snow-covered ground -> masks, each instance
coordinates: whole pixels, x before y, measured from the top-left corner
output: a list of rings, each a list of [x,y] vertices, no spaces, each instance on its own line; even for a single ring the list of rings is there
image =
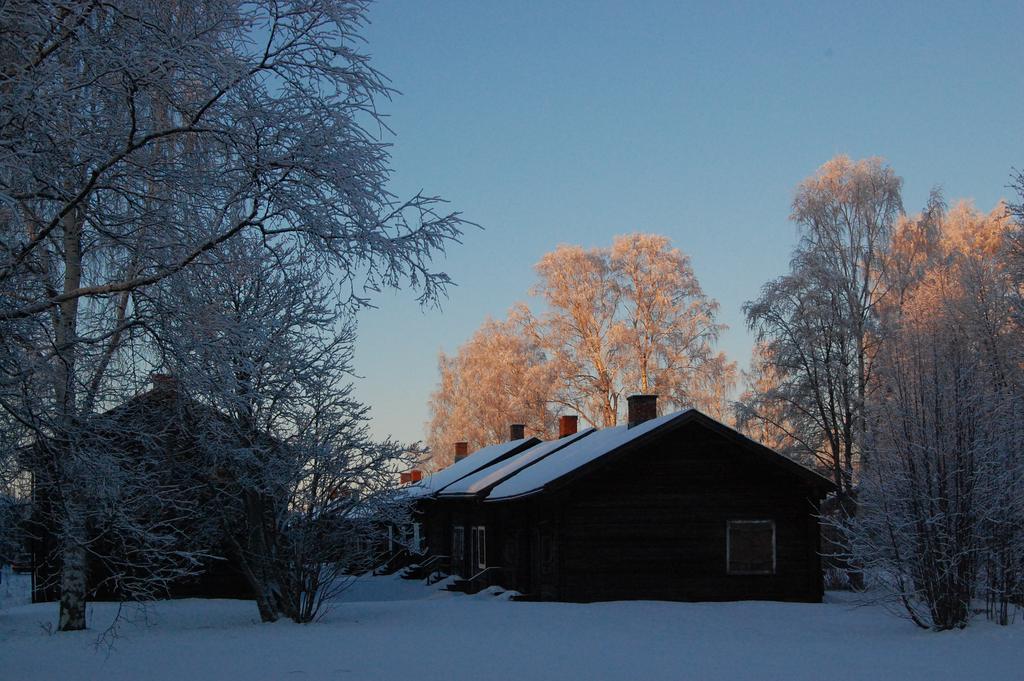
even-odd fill
[[[169,681],[296,679],[410,680],[634,680],[868,680],[1024,679],[1024,625],[1001,628],[979,620],[966,631],[936,634],[922,631],[876,607],[852,607],[841,595],[831,595],[825,605],[754,602],[715,604],[624,602],[580,605],[512,602],[488,595],[462,596],[388,576],[362,580],[347,592],[324,621],[314,625],[260,624],[252,602],[187,600],[159,603],[148,610],[150,622],[126,625],[112,650],[95,647],[97,630],[111,620],[117,606],[99,603],[91,608],[92,631],[57,635],[46,633],[56,620],[56,605],[16,605],[0,609],[0,678],[4,681],[40,680]]]
[[[0,609],[30,602],[31,598],[30,591],[31,579],[29,575],[23,574],[14,574],[9,566],[0,566]],[[0,676],[0,681],[4,677]]]

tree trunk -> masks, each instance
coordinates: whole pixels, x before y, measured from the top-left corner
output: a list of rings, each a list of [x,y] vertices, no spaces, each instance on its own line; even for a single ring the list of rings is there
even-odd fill
[[[81,514],[72,509],[64,520],[63,534],[61,542],[61,581],[59,631],[72,631],[85,630],[86,624],[87,557],[85,547],[85,529]]]
[[[75,443],[71,433],[75,427],[76,399],[76,358],[78,298],[61,303],[55,336],[56,352],[55,396],[62,430],[57,474],[59,478],[58,484],[68,493],[73,494],[79,481],[75,480]],[[61,547],[61,588],[59,630],[64,632],[86,629],[85,611],[87,594],[86,535],[84,508],[65,498],[58,521],[62,531]],[[82,215],[80,210],[72,210],[62,220],[64,248],[64,291],[69,292],[79,288],[82,275],[81,238]]]
[[[275,622],[283,615],[294,618],[281,594],[281,568],[276,556],[276,528],[265,526],[267,512],[265,496],[258,492],[249,490],[240,492],[238,499],[241,503],[241,526],[236,526],[234,522],[226,522],[223,527],[230,546],[239,562],[240,567],[253,593],[262,622]]]
[[[276,594],[265,584],[262,583],[257,585],[256,601],[262,622],[274,622],[278,620],[280,615],[280,608],[278,607]]]

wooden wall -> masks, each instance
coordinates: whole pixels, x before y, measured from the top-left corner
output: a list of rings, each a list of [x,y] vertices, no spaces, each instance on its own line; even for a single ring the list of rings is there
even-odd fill
[[[458,524],[466,527],[466,561],[453,569],[467,578],[470,526],[486,525],[488,565],[507,568],[506,586],[542,600],[587,601],[648,599],[702,601],[741,600],[821,601],[822,593],[819,527],[816,518],[819,491],[790,471],[697,424],[686,424],[642,449],[633,450],[553,491],[503,503],[445,499],[432,501],[424,515],[432,553],[451,555],[451,527]],[[726,564],[726,533],[729,520],[773,520],[776,527],[776,567],[773,575],[729,575]]]
[[[562,600],[581,601],[627,599],[708,600],[745,600],[749,599],[821,601],[822,588],[815,492],[796,476],[708,430],[692,424],[677,430],[651,446],[634,452],[583,477],[554,494],[558,520],[559,575],[556,596]],[[726,568],[726,536],[728,520],[774,520],[776,531],[776,571],[769,575],[730,575]]]

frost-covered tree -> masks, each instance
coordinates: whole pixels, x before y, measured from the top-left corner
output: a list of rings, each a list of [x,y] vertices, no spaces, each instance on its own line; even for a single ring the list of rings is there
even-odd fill
[[[1008,214],[1014,222],[1015,226],[1008,240],[1005,255],[1008,271],[1013,287],[1015,314],[1018,326],[1024,328],[1024,172],[1014,172],[1012,187],[1017,191],[1019,203],[1012,203],[1007,206]]]
[[[901,180],[881,159],[852,160],[840,155],[822,166],[816,174],[798,186],[791,217],[800,230],[800,242],[792,258],[790,273],[764,285],[759,298],[744,305],[748,324],[778,364],[778,384],[746,406],[746,419],[757,419],[756,402],[784,405],[789,421],[802,427],[797,439],[807,447],[805,457],[819,460],[842,491],[847,494],[853,486],[854,468],[864,454],[865,406],[871,384],[872,364],[878,341],[877,328],[878,307],[889,291],[885,268],[892,231],[902,211]]]
[[[736,369],[715,346],[724,325],[717,323],[718,303],[704,294],[686,254],[672,246],[668,238],[660,235],[636,233],[615,238],[610,253],[610,265],[619,282],[621,314],[613,341],[623,348],[617,352],[623,366],[622,383],[626,390],[663,395],[668,403],[680,406],[695,406],[718,418],[722,418],[727,392],[732,388]]]
[[[283,615],[301,623],[314,620],[331,597],[347,585],[349,574],[370,562],[374,536],[383,522],[401,522],[405,510],[393,496],[396,473],[413,465],[421,452],[419,447],[372,440],[367,429],[368,409],[353,398],[350,381],[354,329],[330,293],[328,272],[294,244],[268,251],[262,241],[242,236],[227,244],[196,267],[167,282],[151,302],[161,307],[160,340],[166,362],[181,391],[200,406],[194,415],[200,451],[195,461],[218,519],[226,551],[238,562],[254,593],[263,621],[274,621]]]
[[[621,362],[617,354],[622,348],[616,337],[619,327],[617,316],[621,303],[621,290],[613,272],[606,248],[586,250],[579,246],[564,245],[544,255],[535,267],[539,279],[530,292],[542,298],[549,310],[538,317],[528,316],[529,332],[553,364],[558,378],[554,398],[560,404],[575,411],[591,425],[604,426],[614,425],[618,417],[622,369]]]
[[[860,479],[858,516],[842,524],[851,558],[866,569],[918,625],[939,630],[967,625],[975,599],[985,598],[991,616],[1005,624],[1014,603],[1019,603],[1024,577],[1024,502],[1024,417],[1019,330],[1013,319],[1013,283],[1004,259],[1012,224],[1002,206],[986,216],[961,203],[937,222],[937,239],[919,240],[914,260],[923,263],[919,280],[905,288],[900,302],[882,316],[886,328],[878,355],[877,388],[868,410],[868,441],[873,458]]]
[[[664,236],[638,233],[617,237],[609,249],[563,245],[544,255],[536,266],[537,282],[530,292],[544,302],[544,311],[536,315],[520,303],[505,322],[487,321],[454,357],[440,356],[440,383],[430,399],[430,438],[436,466],[447,463],[453,441],[468,440],[474,448],[505,439],[509,422],[522,422],[537,435],[551,434],[558,410],[572,410],[593,427],[614,426],[619,420],[624,395],[641,392],[660,394],[663,408],[694,406],[721,418],[726,396],[734,382],[736,367],[714,348],[724,326],[717,322],[718,304],[703,292],[687,257]]]
[[[543,299],[547,311],[528,319],[528,330],[553,364],[557,379],[554,399],[559,405],[575,410],[585,420],[595,426],[612,426],[617,423],[623,396],[638,392],[654,392],[664,396],[664,403],[682,407],[693,406],[720,416],[724,397],[734,381],[735,366],[714,349],[723,326],[716,321],[717,303],[703,293],[687,257],[663,235],[635,234],[617,237],[610,248],[585,250],[577,246],[562,246],[544,256],[536,267],[538,282],[531,292]]]
[[[0,406],[19,427],[4,446],[20,448],[35,440],[50,443],[49,478],[61,501],[54,507],[62,569],[60,630],[84,629],[88,515],[105,492],[94,484],[110,464],[82,431],[96,413],[133,395],[150,355],[137,347],[151,321],[141,314],[147,289],[195,264],[206,253],[245,233],[271,244],[285,239],[330,269],[338,293],[359,305],[369,290],[412,283],[428,301],[442,291],[448,277],[429,268],[429,256],[459,234],[460,221],[455,214],[437,213],[438,200],[423,195],[399,202],[386,190],[390,174],[387,145],[369,131],[382,128],[375,101],[392,94],[359,47],[367,4],[356,0],[213,0],[199,4],[126,0],[111,2],[15,0],[0,5],[0,331]]]
[[[781,425],[787,423],[793,428],[793,441],[801,446],[792,453],[799,459],[815,462],[847,494],[853,486],[856,424],[860,415],[855,403],[854,349],[845,333],[839,301],[830,289],[818,285],[806,275],[803,265],[795,262],[791,273],[765,285],[758,300],[745,306],[748,322],[756,331],[759,343],[764,344],[774,363],[774,379],[760,394],[750,394],[740,411],[747,424]]]
[[[817,431],[797,416],[798,412],[792,405],[781,399],[783,378],[781,369],[766,343],[757,343],[753,349],[750,368],[742,374],[745,388],[735,406],[737,427],[753,439],[810,467],[824,468],[827,461],[807,455],[822,451],[821,443],[807,441],[802,438]]]
[[[525,424],[527,436],[549,437],[555,430],[555,416],[551,405],[553,378],[542,351],[522,330],[518,318],[521,310],[513,310],[508,321],[487,320],[452,357],[442,353],[439,361],[440,381],[429,402],[428,442],[433,466],[443,468],[452,462],[454,442],[467,441],[472,450],[506,440],[512,423]]]

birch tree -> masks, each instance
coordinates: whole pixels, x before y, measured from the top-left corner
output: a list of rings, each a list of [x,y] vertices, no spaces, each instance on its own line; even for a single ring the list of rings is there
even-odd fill
[[[744,390],[735,406],[737,427],[754,440],[810,467],[824,468],[826,461],[818,455],[823,449],[821,442],[805,440],[806,436],[819,432],[800,417],[799,411],[784,398],[784,375],[777,359],[773,357],[767,344],[759,343],[753,348],[750,368],[743,372]]]
[[[430,437],[435,465],[445,465],[453,441],[468,440],[474,448],[504,440],[509,422],[521,421],[538,436],[552,432],[558,411],[571,410],[592,426],[610,427],[619,421],[624,395],[650,391],[662,396],[662,408],[695,406],[721,419],[727,394],[735,380],[736,366],[714,348],[724,326],[717,322],[718,304],[701,289],[688,257],[661,235],[638,233],[617,237],[610,248],[589,249],[566,245],[544,255],[535,268],[539,279],[530,292],[541,299],[546,310],[536,315],[524,304],[516,306],[506,322],[487,321],[452,358],[442,354],[439,363],[440,383],[430,399]]]
[[[370,439],[367,428],[368,410],[354,398],[350,381],[354,328],[329,291],[330,276],[306,252],[291,245],[268,252],[262,242],[243,236],[224,246],[208,263],[168,282],[161,290],[162,347],[166,361],[183,392],[207,409],[195,412],[201,450],[196,477],[204,480],[229,555],[238,562],[253,591],[262,620],[275,622],[281,615],[302,623],[314,620],[331,597],[347,585],[349,573],[369,561],[375,523],[402,521],[404,509],[393,497],[396,473],[413,465],[421,453],[420,447]]]
[[[610,253],[610,265],[619,282],[622,309],[614,340],[622,349],[617,353],[623,365],[622,383],[628,390],[663,395],[670,404],[697,407],[717,418],[723,418],[726,397],[734,382],[736,366],[714,348],[725,326],[717,322],[718,303],[705,295],[691,266],[689,256],[673,246],[668,238],[660,235],[637,233],[618,237],[613,241]]]
[[[808,445],[807,455],[820,460],[844,494],[852,489],[855,468],[864,456],[865,405],[870,391],[873,359],[878,343],[877,325],[878,307],[888,292],[885,264],[893,229],[902,211],[901,180],[880,158],[854,161],[841,155],[822,166],[816,174],[798,186],[791,217],[800,230],[800,241],[792,259],[789,273],[763,286],[760,297],[744,305],[748,324],[778,363],[781,375],[779,385],[764,399],[786,405],[792,421],[810,429],[798,438]]]
[[[523,423],[528,436],[549,437],[556,431],[555,422],[556,416],[551,405],[553,376],[541,349],[522,332],[518,318],[521,312],[514,310],[506,321],[487,320],[452,357],[441,353],[439,360],[440,381],[429,402],[428,440],[433,467],[442,468],[452,463],[454,442],[467,441],[472,450],[507,440],[511,423]]]
[[[843,330],[850,340],[855,361],[853,378],[854,410],[859,414],[856,428],[863,436],[864,424],[862,415],[870,382],[873,348],[872,329],[877,306],[886,294],[885,257],[895,222],[903,211],[901,193],[902,181],[879,157],[853,162],[845,156],[838,156],[824,165],[817,174],[802,184],[793,203],[793,220],[803,229],[801,250],[807,253],[812,275],[833,291],[840,310]]]
[[[975,600],[984,597],[991,617],[1005,625],[1021,595],[1024,537],[1021,533],[1024,435],[1018,329],[1013,320],[1012,280],[1003,258],[1012,227],[1003,206],[986,216],[961,203],[942,219],[937,243],[919,242],[930,250],[929,264],[918,282],[906,290],[899,313],[885,316],[889,329],[879,353],[878,390],[868,412],[872,465],[863,471],[859,515],[844,526],[852,557],[869,571],[909,618],[922,627],[941,629],[967,626]]]
[[[556,402],[577,412],[586,421],[595,426],[614,426],[619,419],[622,397],[635,392],[656,392],[668,406],[697,407],[719,417],[725,395],[734,382],[735,366],[714,349],[723,326],[716,321],[717,303],[703,293],[686,255],[672,246],[668,237],[639,233],[617,237],[610,248],[587,251],[575,246],[562,246],[543,257],[536,267],[538,282],[531,292],[544,300],[547,311],[530,319],[528,329],[547,353],[557,375]]]
[[[53,449],[53,486],[62,491],[57,523],[62,541],[61,631],[85,628],[85,518],[94,493],[87,482],[95,472],[95,452],[79,450],[77,430],[99,406],[124,400],[138,386],[131,340],[146,324],[138,302],[147,289],[195,264],[202,256],[244,233],[269,243],[285,240],[308,252],[332,272],[337,294],[359,306],[375,288],[413,284],[425,302],[436,298],[449,279],[429,266],[430,256],[460,234],[459,216],[439,209],[439,199],[421,195],[400,202],[386,190],[390,172],[387,146],[369,131],[384,129],[375,102],[391,95],[384,78],[359,50],[366,3],[344,0],[172,3],[125,0],[104,3],[13,0],[0,6],[0,203],[0,332],[6,340],[0,367],[0,405],[22,429],[14,446],[43,438],[61,445]]]
[[[1016,190],[1019,203],[1012,203],[1007,206],[1007,214],[1014,222],[1014,228],[1009,237],[1006,247],[1005,258],[1010,279],[1013,285],[1014,308],[1018,327],[1024,328],[1024,172],[1018,171],[1013,174],[1012,187]]]
[[[617,421],[621,396],[622,360],[621,323],[618,317],[622,296],[606,250],[564,245],[544,255],[535,267],[539,279],[530,292],[544,301],[549,311],[535,317],[526,317],[528,331],[554,365],[557,377],[554,401],[576,413],[593,426],[613,426]]]

